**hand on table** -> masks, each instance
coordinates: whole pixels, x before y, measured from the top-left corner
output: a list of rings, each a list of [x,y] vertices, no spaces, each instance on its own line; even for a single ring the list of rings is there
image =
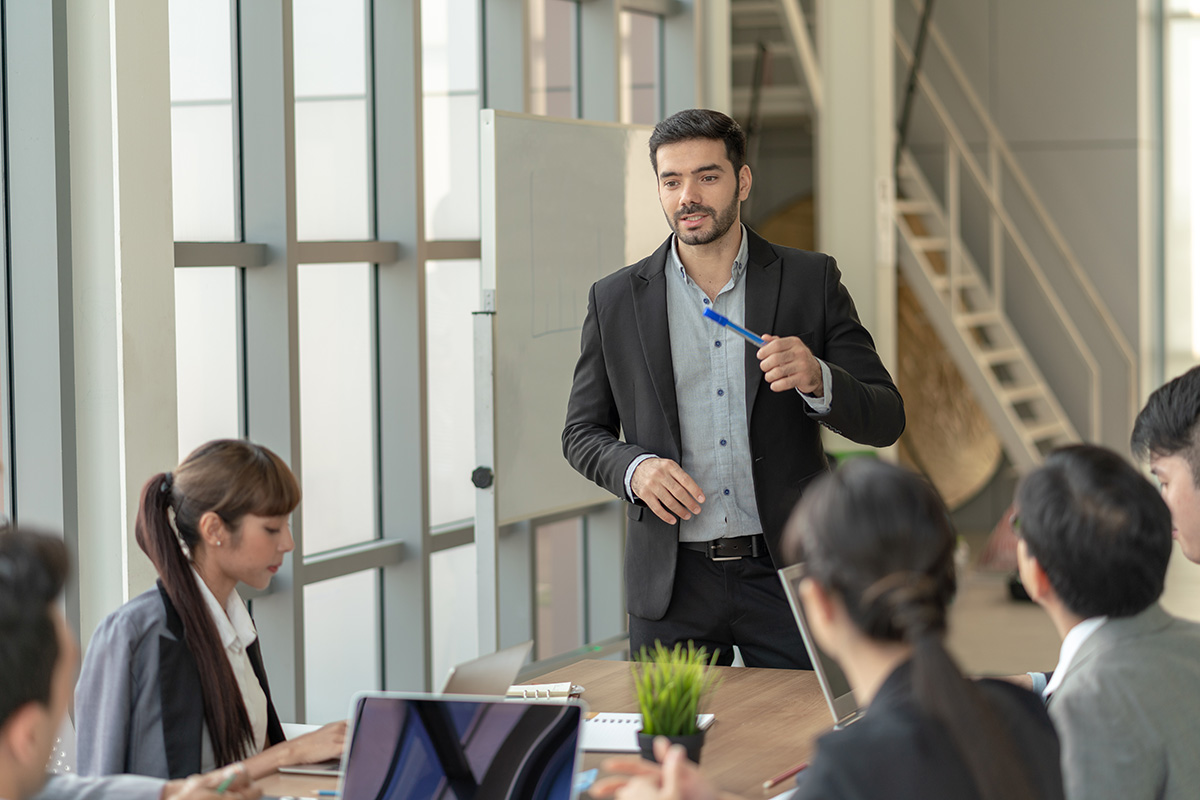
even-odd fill
[[[618,774],[608,776],[596,782],[590,790],[591,797],[600,798],[614,797],[618,800],[719,800],[718,792],[703,778],[696,766],[687,759],[685,749],[680,745],[671,745],[665,737],[657,737],[654,743],[655,753],[661,764],[635,758],[608,759],[603,765],[604,770]]]
[[[341,757],[344,748],[347,724],[345,720],[327,724],[316,730],[299,736],[286,742],[290,745],[289,758],[284,765],[310,764]]]
[[[653,513],[668,524],[674,524],[677,517],[687,520],[701,511],[701,504],[706,500],[703,492],[691,477],[674,460],[661,458],[649,458],[639,464],[631,477],[630,484],[633,493],[644,502]]]
[[[245,767],[239,762],[225,768],[198,775],[194,775],[184,780],[175,780],[165,783],[160,800],[215,800],[220,797],[229,800],[256,800],[262,796],[262,790],[253,784]],[[226,786],[223,793],[217,791],[222,785]]]
[[[781,392],[793,389],[818,397],[824,396],[821,365],[804,342],[797,337],[780,337],[768,334],[762,337],[768,342],[756,352],[760,366],[772,391]]]

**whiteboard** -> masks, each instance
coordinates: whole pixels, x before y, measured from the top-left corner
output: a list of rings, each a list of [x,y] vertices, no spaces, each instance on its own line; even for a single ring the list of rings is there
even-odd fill
[[[567,511],[612,499],[611,494],[579,475],[562,457],[561,437],[590,287],[598,279],[653,252],[670,232],[657,197],[657,184],[647,155],[651,127],[552,119],[490,110],[481,111],[482,279],[485,306],[494,309],[491,353],[476,353],[477,372],[491,355],[491,380],[476,381],[491,397],[477,397],[477,409],[491,405],[491,413],[476,417],[484,425],[493,420],[492,436],[477,430],[479,464],[493,467],[497,524]]]

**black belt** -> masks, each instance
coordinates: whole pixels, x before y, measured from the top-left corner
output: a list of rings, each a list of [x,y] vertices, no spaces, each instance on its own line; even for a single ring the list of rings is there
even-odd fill
[[[703,553],[713,560],[735,560],[745,557],[759,557],[768,555],[765,537],[761,534],[724,538],[701,542],[679,541],[679,547]]]

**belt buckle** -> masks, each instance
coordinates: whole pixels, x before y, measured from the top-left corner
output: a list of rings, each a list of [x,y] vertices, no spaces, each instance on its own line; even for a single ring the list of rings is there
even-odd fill
[[[718,540],[712,540],[709,544],[709,552],[707,554],[711,561],[717,562],[721,562],[737,560],[741,560],[744,556],[731,556],[719,557],[715,555]]]

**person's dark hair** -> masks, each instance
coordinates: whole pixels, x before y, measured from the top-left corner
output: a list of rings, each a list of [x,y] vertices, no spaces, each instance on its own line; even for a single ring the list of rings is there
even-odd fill
[[[289,514],[298,506],[301,495],[299,484],[285,462],[267,448],[241,440],[214,440],[201,446],[188,455],[173,473],[157,473],[144,485],[135,527],[136,541],[155,566],[167,594],[183,622],[185,642],[199,669],[205,718],[218,768],[239,760],[249,753],[253,730],[237,684],[214,623],[193,574],[189,555],[203,547],[198,524],[205,512],[215,512],[236,537],[245,514],[269,517]]]
[[[720,140],[724,142],[728,159],[732,164],[735,177],[740,177],[740,169],[745,164],[747,142],[745,132],[735,120],[720,112],[706,109],[688,109],[677,113],[663,120],[656,125],[649,140],[649,152],[653,169],[657,174],[657,152],[660,146],[698,139]]]
[[[1153,456],[1166,456],[1179,455],[1189,464],[1194,484],[1200,488],[1200,365],[1168,382],[1151,394],[1145,406],[1137,416],[1131,437],[1131,449],[1135,458],[1144,461]]]
[[[965,678],[944,645],[948,607],[956,591],[955,552],[958,538],[940,496],[926,480],[902,468],[869,458],[853,459],[807,489],[787,525],[784,537],[785,556],[792,561],[803,560],[810,578],[842,600],[851,620],[865,635],[880,642],[904,642],[912,646],[912,682],[918,707],[945,727],[960,752],[983,800],[1034,797],[1031,778],[1010,736],[973,682]]]
[[[1170,511],[1156,490],[1136,469],[1116,453],[1093,445],[1076,445],[1054,451],[1041,466],[1023,479],[1016,494],[1017,518],[1015,530],[1045,572],[1052,588],[1069,611],[1084,618],[1099,616],[1123,617],[1139,613],[1158,599],[1162,593],[1172,545]]]
[[[13,714],[31,701],[48,707],[51,701],[52,681],[55,666],[60,656],[59,641],[51,606],[62,591],[68,571],[68,556],[62,540],[51,535],[22,530],[6,529],[0,532],[0,677],[0,727],[4,726]]]

